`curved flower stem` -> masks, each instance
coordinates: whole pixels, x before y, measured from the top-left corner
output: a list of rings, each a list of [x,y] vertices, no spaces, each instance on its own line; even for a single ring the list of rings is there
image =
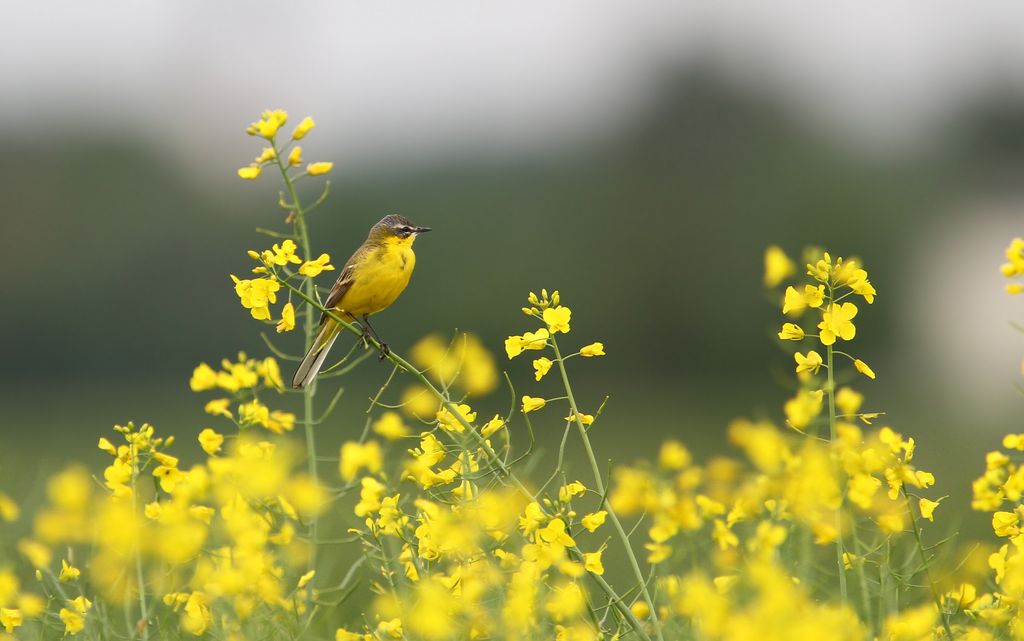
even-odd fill
[[[526,496],[536,501],[535,493],[531,492],[473,425],[469,422],[449,399],[420,371],[393,350],[389,350],[385,357],[424,386],[456,420],[474,440],[477,446],[484,452],[491,464],[495,466],[504,478]],[[632,611],[615,590],[602,576],[589,573],[626,620],[630,623],[643,641],[652,641]],[[340,327],[358,337],[362,337],[362,332],[354,326],[287,281],[281,283],[305,302],[309,308],[319,310],[338,323]],[[644,594],[647,594],[646,585],[633,556],[632,551],[627,544],[630,556],[634,561]],[[369,344],[380,350],[380,344],[374,337],[368,337]],[[655,627],[659,641],[664,641],[659,628]],[[575,409],[575,404],[570,395],[571,406]],[[575,552],[582,554],[579,550],[574,548]]]
[[[287,172],[287,168],[281,160],[276,141],[271,141],[275,151],[274,160],[279,169],[291,200],[302,253],[308,259],[312,259],[311,246],[303,208],[293,181]],[[315,385],[311,384],[303,387],[303,423],[307,448],[308,472],[312,479],[318,480],[317,459],[314,428],[315,424],[314,405]],[[316,331],[314,311],[313,307],[306,305],[304,323],[305,339],[305,351],[309,350],[315,338]],[[318,518],[314,516],[309,523],[309,536],[311,541],[318,541]],[[310,299],[315,298],[315,286],[313,279],[307,278],[304,283],[306,296]],[[317,552],[316,545],[310,545],[308,569],[315,569]]]
[[[615,511],[607,500],[601,469],[597,461],[584,425],[583,425],[556,339],[552,335],[550,339],[555,355],[571,411],[583,443],[595,480],[595,488],[602,497],[602,502],[623,545],[627,554],[634,576],[637,581],[643,596],[649,607],[651,620],[656,635],[659,641],[664,641],[657,615],[657,608],[647,588],[647,581],[641,570],[630,541]]]
[[[924,571],[925,579],[928,584],[945,632],[948,639],[951,641],[954,637],[945,612],[943,611],[941,598],[931,577],[930,567],[930,563],[924,548],[921,535],[921,529],[917,521],[910,496],[905,491],[903,492],[909,516],[912,524],[916,547],[919,553]]]

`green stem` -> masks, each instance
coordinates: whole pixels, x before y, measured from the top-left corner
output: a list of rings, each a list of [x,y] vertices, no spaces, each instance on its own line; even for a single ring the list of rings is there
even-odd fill
[[[595,488],[602,497],[603,506],[607,511],[610,519],[624,547],[635,578],[650,609],[650,617],[656,635],[659,641],[663,641],[663,637],[660,624],[657,616],[657,608],[647,588],[647,581],[641,570],[629,539],[615,511],[607,500],[601,468],[598,464],[585,427],[582,422],[561,354],[553,334],[550,339],[556,358],[560,373],[572,414],[582,440],[595,480]]]
[[[860,558],[855,565],[861,596],[864,620],[873,623],[872,609],[871,607],[870,594],[868,590],[867,578],[864,566],[863,558]],[[856,529],[856,521],[851,524],[851,533],[856,554],[862,555],[864,548]]]
[[[142,631],[142,640],[148,641],[148,611],[144,581],[144,576],[141,547],[137,541],[135,552],[136,575],[138,586],[140,613],[140,620]],[[138,502],[137,481],[139,473],[138,458],[138,446],[132,445],[132,491],[133,513],[138,514]],[[128,630],[129,638],[134,638],[134,630]]]
[[[928,584],[945,632],[947,637],[951,641],[954,637],[945,612],[943,611],[941,598],[931,577],[930,570],[930,563],[927,557],[922,540],[920,527],[915,516],[912,502],[909,495],[904,491],[904,496],[909,516],[912,522],[913,532],[917,549],[919,553],[924,570],[925,578]]]
[[[826,390],[828,398],[830,442],[834,447],[836,440],[836,425],[837,419],[836,415],[834,369],[834,353],[832,345],[827,345],[827,375]],[[843,561],[842,509],[842,491],[840,487],[840,505],[837,509],[835,517],[836,539],[836,559],[839,578],[841,600],[845,605],[848,601],[848,594],[846,572]],[[836,482],[838,487],[840,482],[840,466],[836,460],[834,467]]]
[[[301,250],[306,259],[312,259],[311,246],[303,208],[293,181],[287,172],[287,168],[282,161],[275,141],[271,142],[275,149],[274,160],[280,171],[293,205]],[[312,479],[318,480],[317,457],[314,428],[315,424],[314,407],[315,384],[310,384],[303,387],[303,423],[307,448],[308,472]],[[316,330],[313,306],[307,305],[304,311],[305,351],[309,350],[315,338]],[[309,528],[310,547],[308,569],[316,569],[317,548],[315,542],[319,540],[318,531],[318,518],[315,516],[310,519]],[[306,296],[311,300],[315,297],[315,285],[312,278],[306,278],[305,283]]]

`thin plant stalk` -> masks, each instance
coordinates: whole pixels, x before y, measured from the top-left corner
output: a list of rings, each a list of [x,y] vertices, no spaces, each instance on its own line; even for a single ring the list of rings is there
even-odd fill
[[[661,627],[657,617],[656,606],[647,588],[647,581],[641,570],[629,539],[615,511],[607,500],[601,469],[598,464],[586,430],[581,420],[564,364],[556,339],[552,335],[550,339],[555,355],[571,411],[583,443],[595,480],[595,488],[602,497],[603,506],[606,510],[616,532],[626,551],[634,576],[649,607],[651,620],[656,635],[659,641],[663,641]]]

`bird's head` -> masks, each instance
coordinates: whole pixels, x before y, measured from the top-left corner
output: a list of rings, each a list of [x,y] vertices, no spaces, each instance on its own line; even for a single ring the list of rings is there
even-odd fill
[[[396,214],[387,215],[371,228],[368,239],[379,242],[391,242],[411,245],[418,234],[429,232],[432,228],[417,226],[403,216]]]

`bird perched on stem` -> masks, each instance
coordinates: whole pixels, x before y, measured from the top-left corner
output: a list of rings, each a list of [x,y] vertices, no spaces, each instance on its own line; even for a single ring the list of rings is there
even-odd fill
[[[417,235],[431,231],[429,227],[418,227],[400,215],[394,214],[385,217],[372,227],[366,240],[347,261],[324,303],[325,308],[350,321],[358,320],[362,328],[364,341],[368,343],[368,337],[374,337],[381,345],[381,359],[388,353],[388,348],[369,323],[369,315],[382,311],[392,304],[407,286],[415,266],[416,257],[412,247]],[[323,313],[320,320],[320,330],[295,373],[292,382],[293,388],[303,388],[315,378],[341,329],[338,322]]]

